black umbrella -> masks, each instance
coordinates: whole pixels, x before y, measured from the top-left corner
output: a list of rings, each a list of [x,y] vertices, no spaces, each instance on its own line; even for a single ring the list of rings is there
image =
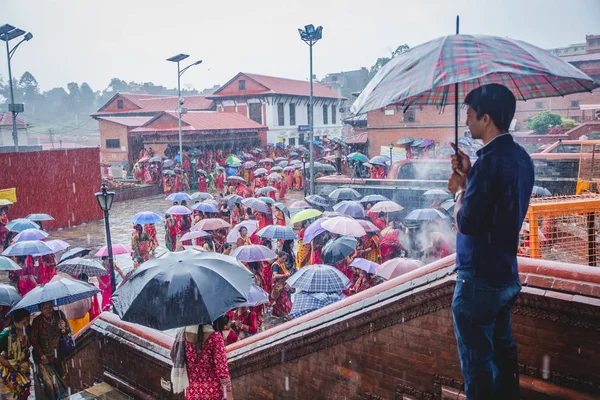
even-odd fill
[[[322,256],[323,262],[327,264],[334,265],[340,261],[347,257],[355,251],[358,242],[356,238],[348,236],[342,236],[330,241],[323,247],[322,252]]]
[[[314,194],[316,195],[312,195],[305,197],[305,200],[310,204],[315,205],[321,207],[329,207],[329,201],[321,196]]]
[[[21,297],[13,286],[6,284],[0,284],[0,306],[7,306],[11,307],[18,303],[21,299]]]
[[[59,263],[69,259],[71,259],[75,257],[83,257],[90,253],[89,249],[82,248],[80,247],[76,247],[72,249],[63,253],[59,262]]]
[[[82,273],[84,273],[88,276],[104,276],[108,274],[106,268],[99,262],[93,259],[86,259],[78,257],[76,257],[60,262],[57,266],[57,270],[68,274],[73,276],[77,276]]]
[[[125,321],[136,323],[160,330],[170,329],[185,326],[211,323],[228,311],[247,301],[247,297],[253,280],[253,274],[233,257],[211,252],[200,253],[191,250],[176,252],[168,252],[158,258],[145,262],[133,274],[112,296],[115,312]]]
[[[361,198],[362,196],[359,192],[354,189],[350,188],[338,188],[329,194],[329,198],[337,201],[342,200],[357,200]]]

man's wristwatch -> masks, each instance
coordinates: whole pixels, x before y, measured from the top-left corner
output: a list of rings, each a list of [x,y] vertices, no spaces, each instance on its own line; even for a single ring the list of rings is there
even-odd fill
[[[457,202],[460,195],[461,195],[466,191],[463,189],[461,189],[457,191],[454,196],[454,201]]]

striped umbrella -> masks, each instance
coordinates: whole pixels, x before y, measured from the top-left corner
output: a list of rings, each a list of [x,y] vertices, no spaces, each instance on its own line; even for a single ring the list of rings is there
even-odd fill
[[[338,292],[324,293],[314,293],[300,292],[295,295],[294,300],[290,314],[290,318],[297,318],[309,313],[317,310],[334,303],[346,297],[345,295]]]
[[[301,291],[313,293],[327,293],[345,290],[351,285],[350,280],[340,271],[332,266],[321,264],[316,264],[303,267],[285,281],[291,287]]]
[[[271,209],[269,205],[263,201],[255,198],[246,198],[241,201],[242,205],[245,207],[251,208],[253,210],[264,213],[271,213]]]

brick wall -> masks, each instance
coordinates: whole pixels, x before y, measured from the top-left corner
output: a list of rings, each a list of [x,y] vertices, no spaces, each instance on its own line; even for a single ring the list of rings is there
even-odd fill
[[[99,128],[101,135],[100,140],[101,158],[102,162],[113,163],[120,163],[123,159],[129,162],[128,157],[129,144],[128,141],[128,129],[126,126],[105,120],[98,120]],[[118,139],[120,142],[120,148],[106,148],[106,139]],[[124,152],[121,147],[126,147]]]
[[[555,113],[559,114],[564,118],[571,118],[581,122],[588,119],[593,119],[595,113],[591,110],[584,111],[580,109],[579,105],[588,104],[598,104],[598,90],[595,94],[589,93],[579,93],[560,97],[533,99],[526,102],[517,102],[517,109],[515,115],[517,121],[517,125],[520,130],[526,130],[526,119],[546,110],[550,110]]]
[[[44,229],[55,229],[74,225],[102,218],[102,213],[93,194],[99,190],[101,185],[101,174],[99,166],[99,148],[93,148],[81,149],[55,150],[21,153],[8,153],[0,154],[0,188],[16,188],[17,202],[9,207],[8,219],[22,218],[31,213],[47,213],[54,217],[55,221],[44,222]]]

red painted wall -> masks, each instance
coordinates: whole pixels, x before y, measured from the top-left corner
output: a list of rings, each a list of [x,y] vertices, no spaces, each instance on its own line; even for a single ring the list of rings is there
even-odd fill
[[[44,228],[49,230],[76,225],[85,222],[102,218],[102,213],[94,196],[95,192],[99,191],[101,184],[101,172],[99,167],[100,153],[100,148],[83,148],[85,149],[53,150],[35,152],[11,153],[0,154],[0,189],[16,188],[17,202],[10,206],[8,214],[9,219],[22,218],[31,213],[47,213],[54,217],[55,221],[44,222]]]

